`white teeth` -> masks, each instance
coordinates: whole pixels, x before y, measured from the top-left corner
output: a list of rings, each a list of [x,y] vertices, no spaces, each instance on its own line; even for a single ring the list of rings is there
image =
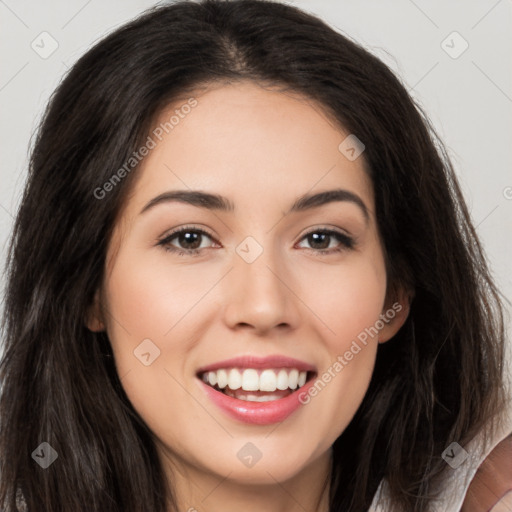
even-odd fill
[[[247,395],[242,398],[241,396],[239,399],[250,401],[260,402],[273,401],[278,399],[281,397],[276,397],[272,395],[266,396]]]
[[[298,387],[302,387],[305,383],[307,378],[307,372],[296,369],[265,369],[259,371],[255,369],[248,369],[240,370],[236,368],[220,370],[207,372],[202,376],[204,382],[208,383],[212,386],[218,385],[220,389],[228,388],[232,390],[237,390],[241,388],[245,391],[259,391],[272,392],[276,390],[283,390],[290,389],[294,390]]]
[[[228,383],[228,378],[227,371],[222,369],[217,371],[217,382],[218,386],[222,389],[226,387]]]
[[[271,392],[276,390],[276,384],[277,378],[275,372],[272,370],[265,370],[260,374],[259,389],[263,391]]]
[[[276,387],[280,390],[284,390],[288,389],[288,374],[286,370],[282,369],[278,372],[277,379],[277,383]]]
[[[294,369],[289,373],[288,379],[289,381],[289,386],[291,389],[295,389],[297,387],[299,374],[298,370]]]
[[[215,385],[217,382],[217,372],[210,371],[208,374],[208,380],[210,385],[215,386]]]
[[[231,369],[229,373],[228,381],[228,385],[231,390],[236,390],[242,387],[242,377],[240,373],[237,369]]]
[[[241,400],[257,402],[275,401],[276,400],[280,399],[281,397],[273,395],[255,396],[257,395],[238,395],[237,398]]]
[[[257,370],[253,369],[245,369],[242,375],[242,389],[245,391],[259,391],[259,378]]]

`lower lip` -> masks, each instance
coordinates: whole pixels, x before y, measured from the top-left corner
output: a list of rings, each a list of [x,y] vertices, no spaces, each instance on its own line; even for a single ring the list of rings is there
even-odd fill
[[[284,421],[289,416],[303,405],[298,398],[305,392],[307,395],[308,390],[314,383],[314,379],[310,379],[306,384],[289,395],[287,397],[267,402],[255,402],[236,399],[216,390],[210,386],[199,380],[207,396],[220,408],[231,417],[239,421],[246,423],[260,425],[267,425]]]

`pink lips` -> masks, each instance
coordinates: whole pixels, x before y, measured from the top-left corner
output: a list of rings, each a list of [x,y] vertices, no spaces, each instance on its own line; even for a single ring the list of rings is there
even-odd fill
[[[307,391],[314,383],[315,379],[310,379],[305,385],[283,398],[277,400],[265,402],[254,402],[236,399],[216,390],[199,379],[199,383],[209,399],[232,418],[245,423],[260,425],[267,425],[283,421],[303,404],[299,401],[299,394]],[[284,356],[277,355],[262,358],[254,356],[244,356],[222,361],[198,369],[197,375],[209,371],[213,371],[223,368],[295,368],[300,371],[317,372],[315,367],[302,361]]]
[[[316,371],[315,367],[302,361],[282,355],[275,355],[264,357],[250,356],[242,356],[218,362],[202,367],[197,370],[197,373],[203,373],[209,371],[214,371],[223,368],[232,368],[236,367],[241,368],[253,368],[257,369],[270,368],[296,368],[300,371]]]

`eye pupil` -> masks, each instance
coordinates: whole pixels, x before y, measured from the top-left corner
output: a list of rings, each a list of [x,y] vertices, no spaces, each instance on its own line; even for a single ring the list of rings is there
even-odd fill
[[[183,241],[186,244],[197,244],[193,247],[186,247],[184,248],[193,249],[198,248],[200,245],[200,239],[201,235],[199,233],[195,232],[188,231],[186,232],[181,232],[178,238],[181,246]]]
[[[330,235],[326,233],[313,233],[309,235],[310,241],[310,243],[313,242],[312,245],[320,243],[323,247],[313,247],[316,248],[323,249],[328,248],[329,244],[329,239]],[[322,238],[324,243],[322,244],[322,240],[318,241]],[[325,240],[327,240],[327,244],[325,246]]]

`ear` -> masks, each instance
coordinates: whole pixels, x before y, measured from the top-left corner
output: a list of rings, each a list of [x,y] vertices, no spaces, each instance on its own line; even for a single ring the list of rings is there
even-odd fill
[[[104,319],[101,306],[101,294],[99,288],[94,295],[93,303],[89,307],[87,311],[86,325],[88,329],[94,332],[100,332],[105,330],[105,326]]]
[[[400,287],[393,297],[388,298],[381,316],[385,324],[385,326],[380,330],[378,338],[379,343],[384,343],[394,337],[399,330],[403,326],[409,315],[411,302],[414,294],[402,287]]]

